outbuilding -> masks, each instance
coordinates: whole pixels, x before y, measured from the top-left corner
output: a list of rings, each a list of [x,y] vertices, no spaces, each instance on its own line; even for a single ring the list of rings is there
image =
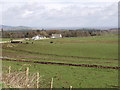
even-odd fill
[[[50,38],[62,38],[62,35],[60,34],[52,34],[52,37]]]
[[[34,40],[45,39],[47,38],[44,36],[38,35],[31,38]]]

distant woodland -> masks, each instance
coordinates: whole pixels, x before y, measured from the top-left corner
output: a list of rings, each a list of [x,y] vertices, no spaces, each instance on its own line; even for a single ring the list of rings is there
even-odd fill
[[[24,30],[16,31],[6,31],[2,30],[1,33],[2,31],[2,38],[30,38],[37,35],[45,36],[49,38],[49,36],[50,38],[52,34],[62,34],[63,37],[80,37],[95,36],[99,36],[105,34],[114,33],[112,34],[117,34],[117,30],[100,30],[90,29],[86,29],[78,30],[80,29],[76,30],[31,30],[27,31],[29,30],[25,31],[26,30],[22,31]]]

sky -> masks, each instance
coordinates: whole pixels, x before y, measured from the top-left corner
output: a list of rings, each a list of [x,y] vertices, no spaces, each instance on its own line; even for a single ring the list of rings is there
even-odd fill
[[[42,28],[43,27],[117,27],[118,25],[118,1],[120,0],[1,0],[0,3],[0,23],[1,25],[20,26],[40,27]]]

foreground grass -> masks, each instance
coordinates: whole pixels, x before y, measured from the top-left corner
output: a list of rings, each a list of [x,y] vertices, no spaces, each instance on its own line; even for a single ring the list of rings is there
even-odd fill
[[[54,88],[69,88],[67,87],[72,86],[76,88],[109,88],[114,86],[118,86],[118,70],[103,69],[91,68],[80,67],[64,66],[51,65],[47,65],[35,64],[28,63],[26,64],[30,64],[30,72],[39,72],[42,77],[43,75],[44,80],[42,81],[44,82],[42,86],[40,87],[43,88],[47,88],[45,87],[49,88],[50,87],[50,83],[52,76],[54,79]],[[27,63],[18,62],[20,63],[16,62],[12,62],[6,61],[8,62],[3,61],[3,67],[4,65],[7,66],[12,66],[12,70],[18,70],[22,67],[23,70],[24,68],[25,70],[26,66],[22,66]]]

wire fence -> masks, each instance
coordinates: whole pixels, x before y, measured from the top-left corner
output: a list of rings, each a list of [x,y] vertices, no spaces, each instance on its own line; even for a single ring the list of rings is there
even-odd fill
[[[8,73],[2,73],[2,81],[7,87],[12,88],[40,88],[41,76],[40,77],[39,72],[35,73],[30,73],[29,71],[29,67],[27,67],[25,71],[16,71],[12,72],[11,73],[12,69],[10,65],[8,68]]]
[[[4,66],[1,68],[4,68],[4,70],[7,70],[3,72],[2,75],[2,83],[4,84],[4,88],[41,88],[42,85],[44,81],[43,77],[39,74],[39,72],[34,73],[30,73],[29,67],[26,67],[25,70],[21,70],[22,67],[18,70],[11,69],[14,68],[10,66],[8,67]],[[52,77],[49,83],[49,86],[50,90],[54,89],[53,88],[54,81]],[[69,89],[72,90],[72,86],[70,86]]]

